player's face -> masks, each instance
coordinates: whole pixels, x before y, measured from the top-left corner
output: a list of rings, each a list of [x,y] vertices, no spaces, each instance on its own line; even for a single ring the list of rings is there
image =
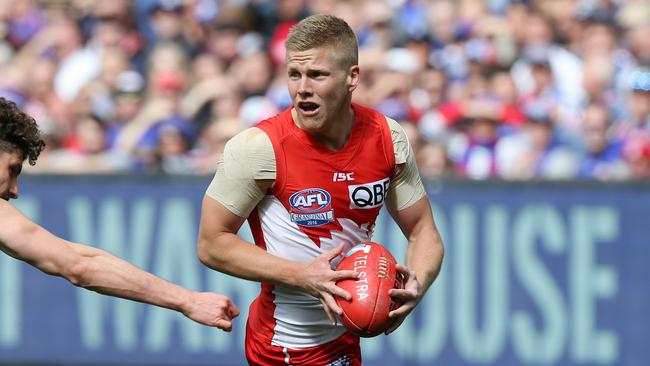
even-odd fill
[[[323,47],[302,51],[288,51],[287,58],[288,82],[290,95],[292,99],[297,124],[306,131],[313,133],[326,133],[350,112],[351,93],[355,89],[359,79],[359,67],[355,65],[349,67],[343,66],[336,54],[336,50],[330,47]]]
[[[8,152],[0,151],[0,198],[6,200],[18,198],[19,193],[17,181],[22,168],[23,161],[21,152]]]

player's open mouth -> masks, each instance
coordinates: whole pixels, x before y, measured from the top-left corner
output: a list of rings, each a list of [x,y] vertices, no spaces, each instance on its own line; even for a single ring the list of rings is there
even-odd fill
[[[317,103],[309,102],[298,102],[298,107],[302,113],[303,114],[307,116],[311,116],[316,115],[319,109],[319,105]]]

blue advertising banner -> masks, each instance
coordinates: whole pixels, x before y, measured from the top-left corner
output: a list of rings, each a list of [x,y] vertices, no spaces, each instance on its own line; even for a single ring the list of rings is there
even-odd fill
[[[471,365],[647,365],[650,359],[650,280],[648,225],[650,214],[650,185],[500,184],[437,183],[427,186],[437,224],[447,247],[442,273],[416,310],[394,334],[363,340],[364,366]],[[74,241],[93,244],[156,274],[191,289],[220,292],[233,298],[242,311],[231,334],[204,327],[168,310],[104,296],[74,287],[65,281],[48,275],[5,255],[0,256],[0,364],[13,363],[148,365],[244,365],[243,340],[248,305],[259,291],[259,284],[210,271],[197,260],[196,243],[201,201],[209,178],[131,177],[26,177],[22,178],[22,198],[14,203],[27,215],[57,235]],[[380,214],[373,240],[385,244],[403,264],[407,241],[386,213]],[[247,227],[239,235],[252,241]]]

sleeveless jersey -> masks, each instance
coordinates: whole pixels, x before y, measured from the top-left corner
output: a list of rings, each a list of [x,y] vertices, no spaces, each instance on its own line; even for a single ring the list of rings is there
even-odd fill
[[[362,241],[370,240],[375,221],[384,202],[395,166],[395,159],[392,140],[386,117],[368,108],[353,103],[355,114],[354,124],[346,145],[339,151],[328,150],[294,124],[290,108],[270,119],[261,122],[256,126],[267,134],[271,141],[276,159],[276,180],[270,191],[248,217],[256,245],[277,256],[295,261],[310,261],[319,255],[345,243],[347,249]],[[255,337],[271,345],[294,349],[300,349],[322,345],[343,335],[346,331],[342,325],[332,326],[318,299],[296,288],[280,285],[262,284],[261,293],[251,306],[247,328],[255,330]]]

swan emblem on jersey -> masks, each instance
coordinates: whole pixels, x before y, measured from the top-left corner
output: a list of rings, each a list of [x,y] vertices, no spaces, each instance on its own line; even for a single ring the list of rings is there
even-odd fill
[[[331,196],[329,192],[319,188],[309,188],[297,192],[291,195],[289,199],[291,208],[290,217],[291,221],[299,225],[312,227],[325,225],[330,222],[334,221],[334,216],[331,201]]]

